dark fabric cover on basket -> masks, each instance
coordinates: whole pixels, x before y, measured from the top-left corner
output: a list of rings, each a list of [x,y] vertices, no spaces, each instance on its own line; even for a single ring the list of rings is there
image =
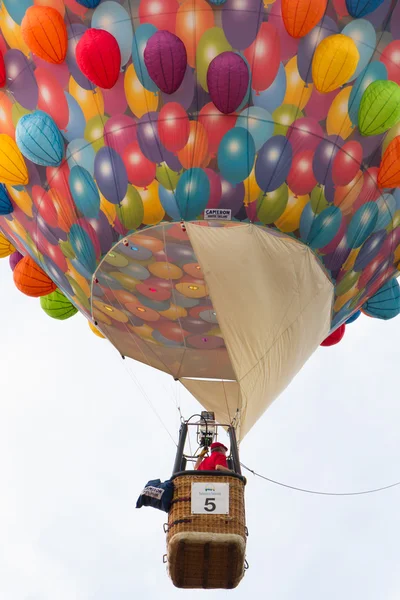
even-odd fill
[[[154,480],[150,480],[146,485],[139,497],[136,504],[136,508],[140,508],[143,506],[150,506],[166,512],[169,512],[173,496],[174,488],[173,482],[169,480],[163,482],[159,479]]]

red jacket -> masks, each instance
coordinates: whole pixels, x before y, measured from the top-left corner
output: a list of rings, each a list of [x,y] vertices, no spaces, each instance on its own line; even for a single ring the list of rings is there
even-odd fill
[[[212,452],[210,456],[205,458],[201,463],[198,468],[198,470],[216,470],[216,466],[219,465],[226,467],[228,466],[226,457],[220,452]]]

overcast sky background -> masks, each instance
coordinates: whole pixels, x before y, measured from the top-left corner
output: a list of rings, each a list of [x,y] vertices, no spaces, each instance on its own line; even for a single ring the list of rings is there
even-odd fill
[[[177,590],[172,586],[162,562],[166,542],[162,527],[167,515],[149,508],[135,509],[136,498],[148,479],[170,477],[176,447],[148,404],[152,403],[175,440],[180,422],[175,402],[180,402],[185,418],[200,409],[195,400],[169,377],[130,360],[123,361],[108,342],[95,337],[80,314],[66,322],[53,321],[40,308],[39,301],[24,296],[15,289],[7,259],[0,264],[1,307],[0,460],[0,598],[7,600],[131,600],[135,597],[172,599],[202,597],[207,592]],[[400,319],[384,322],[362,317],[348,327],[344,340],[336,347],[319,349],[281,397],[269,409],[241,445],[241,461],[262,474],[294,485],[328,491],[348,491],[383,486],[400,479],[400,405],[397,385],[400,368]],[[331,600],[355,598],[365,600],[399,600],[400,590],[400,487],[369,496],[334,498],[303,494],[269,484],[249,474],[246,492],[247,522],[250,533],[246,554],[251,568],[236,591],[208,591],[207,597],[219,599],[229,595],[240,600],[255,594],[276,600]]]

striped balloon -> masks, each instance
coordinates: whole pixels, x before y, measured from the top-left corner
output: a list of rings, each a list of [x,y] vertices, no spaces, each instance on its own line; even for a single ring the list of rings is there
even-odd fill
[[[23,116],[19,121],[16,130],[16,142],[22,154],[34,163],[39,165],[56,167],[61,164],[64,154],[64,144],[62,136],[57,126],[52,117],[42,111],[38,110],[33,113]]]
[[[35,262],[30,256],[26,256],[18,263],[13,273],[14,282],[17,288],[26,295],[33,297],[38,297],[45,296],[55,291],[56,286],[52,280],[47,275]]]

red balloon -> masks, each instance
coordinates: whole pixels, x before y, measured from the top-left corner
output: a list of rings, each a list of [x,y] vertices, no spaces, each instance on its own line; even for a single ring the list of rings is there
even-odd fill
[[[207,175],[210,183],[210,193],[208,202],[206,208],[218,208],[222,194],[222,184],[220,175],[213,170],[205,167],[204,171]]]
[[[324,139],[324,133],[322,128],[316,119],[307,117],[308,118],[303,117],[296,120],[289,128],[286,136],[290,141],[292,148],[294,154],[307,150],[315,151],[322,139]]]
[[[360,143],[356,141],[351,141],[345,143],[337,153],[334,159],[332,169],[332,176],[334,184],[338,186],[344,186],[352,181],[361,167],[363,156],[363,149]]]
[[[233,113],[228,115],[221,113],[211,101],[201,109],[198,118],[198,120],[206,131],[208,138],[208,149],[210,154],[214,156],[216,155],[220,142],[226,133],[232,129],[235,126],[237,118],[237,114]]]
[[[60,167],[46,167],[46,175],[49,187],[55,189],[62,195],[71,199],[73,205],[73,200],[70,191],[69,182],[69,178],[70,170],[67,161],[64,161]]]
[[[0,87],[4,87],[6,84],[6,71],[4,57],[2,52],[0,50]]]
[[[145,187],[153,181],[156,175],[156,164],[146,158],[143,154],[137,141],[134,141],[125,148],[122,157],[128,177],[129,182],[136,186]]]
[[[80,39],[76,47],[76,57],[77,63],[81,71],[92,83],[101,88],[110,89],[116,84],[120,73],[121,63],[121,53],[118,42],[112,34],[105,30],[91,28],[86,31]]]
[[[346,326],[342,324],[319,345],[327,347],[330,346],[335,345],[340,342],[344,335]]]
[[[35,185],[32,189],[32,198],[34,203],[37,208],[39,213],[46,223],[48,225],[54,228],[58,226],[58,217],[56,209],[52,199],[48,192],[45,191],[42,187]]]
[[[395,40],[388,44],[382,52],[380,60],[386,66],[388,74],[388,79],[400,84],[400,40]]]
[[[64,91],[61,85],[53,75],[46,68],[39,67],[34,71],[39,90],[38,109],[48,113],[54,120],[58,127],[62,130],[66,128],[69,121],[69,110],[68,105]]]
[[[353,208],[353,212],[355,212],[363,205],[368,202],[377,200],[381,194],[377,182],[378,178],[379,168],[377,167],[371,167],[364,172],[363,186],[357,199],[354,204]]]
[[[70,169],[66,160],[60,167],[47,167],[46,170],[47,180],[50,188],[49,193],[57,213],[58,219],[58,227],[67,233],[77,217],[74,201],[70,192],[69,181],[69,177]]]
[[[281,57],[280,53],[281,45],[278,32],[275,26],[268,22],[263,22],[256,38],[254,42],[244,51],[244,55],[250,65],[252,73],[252,87],[257,93],[266,89],[273,83],[280,65]]]
[[[287,183],[291,191],[296,195],[304,195],[310,193],[318,183],[313,172],[313,159],[314,153],[311,149],[306,151],[300,152],[293,157],[292,165],[287,179]]]
[[[158,132],[161,142],[165,148],[171,152],[177,152],[186,146],[189,138],[190,130],[190,123],[185,109],[178,102],[170,102],[165,104],[160,111],[158,119]]]
[[[140,23],[149,23],[155,26],[159,30],[166,30],[172,33],[175,33],[176,25],[176,16],[179,6],[178,0],[152,0],[141,0],[139,7],[139,15]]]

